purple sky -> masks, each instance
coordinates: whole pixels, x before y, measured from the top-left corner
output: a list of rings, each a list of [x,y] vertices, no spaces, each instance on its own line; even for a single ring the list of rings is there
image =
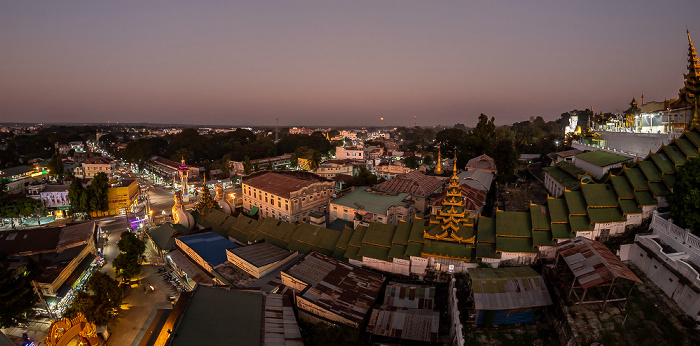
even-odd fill
[[[71,1],[3,1],[0,5],[0,122],[152,122],[236,125],[273,125],[276,117],[282,125],[380,125],[410,125],[415,114],[420,125],[465,123],[472,126],[481,112],[494,117],[500,125],[540,115],[551,121],[567,110],[593,107],[597,111],[624,111],[634,92],[638,100],[643,90],[646,101],[676,97],[686,70],[687,39],[686,24],[700,46],[699,1],[373,1]]]

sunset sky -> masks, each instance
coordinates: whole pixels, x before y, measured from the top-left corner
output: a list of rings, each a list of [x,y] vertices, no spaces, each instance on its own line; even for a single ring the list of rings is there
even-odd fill
[[[612,112],[625,110],[634,93],[638,101],[643,91],[646,101],[677,97],[687,65],[687,26],[697,46],[700,42],[700,1],[306,1],[294,0],[272,1],[12,1],[0,2],[0,122],[134,122],[232,125],[273,125],[278,117],[282,126],[357,125],[388,125],[412,125],[416,115],[419,125],[464,123],[474,125],[480,112],[494,117],[499,125],[539,116],[552,121],[573,108]]]

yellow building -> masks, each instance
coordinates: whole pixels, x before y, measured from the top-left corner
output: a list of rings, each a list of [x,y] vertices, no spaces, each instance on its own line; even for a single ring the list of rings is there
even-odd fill
[[[128,209],[135,201],[139,192],[138,184],[136,179],[125,179],[118,184],[108,189],[108,211],[109,215],[116,215],[125,213]]]

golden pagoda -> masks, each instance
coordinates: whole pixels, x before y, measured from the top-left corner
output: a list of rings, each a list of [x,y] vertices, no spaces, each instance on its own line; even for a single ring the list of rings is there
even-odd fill
[[[444,171],[442,167],[441,155],[440,148],[438,148],[438,155],[437,162],[436,166],[434,170],[434,174],[436,174],[440,175],[444,173]]]
[[[630,108],[628,109],[624,112],[625,116],[625,127],[634,127],[635,123],[635,116],[639,115],[641,113],[641,109],[638,107],[638,103],[633,95],[632,101],[630,103]]]
[[[698,97],[700,94],[700,61],[694,47],[688,30],[686,30],[688,37],[689,46],[688,47],[688,73],[683,75],[685,79],[684,85],[679,91],[679,98],[671,104],[671,108],[674,109],[685,108],[692,109],[692,118],[689,125],[692,127],[700,125],[700,116],[698,113]]]
[[[466,209],[466,204],[462,196],[460,183],[457,174],[457,160],[455,154],[453,173],[448,186],[445,197],[441,203],[441,207],[436,213],[432,215],[428,226],[424,231],[424,238],[427,239],[439,240],[462,243],[474,243],[476,234],[474,228],[474,218],[470,218]]]

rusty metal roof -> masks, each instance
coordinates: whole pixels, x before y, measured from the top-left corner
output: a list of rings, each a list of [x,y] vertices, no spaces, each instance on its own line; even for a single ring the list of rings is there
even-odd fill
[[[377,335],[396,338],[414,340],[432,342],[437,342],[439,325],[439,312],[429,309],[406,309],[384,306],[378,310],[373,310],[367,328],[367,332]]]
[[[94,230],[95,222],[88,222],[67,226],[63,228],[60,234],[58,243],[56,247],[59,251],[63,249],[84,244],[86,244],[90,238],[94,234]]]
[[[509,267],[505,268],[469,268],[469,275],[472,281],[472,287],[475,309],[480,310],[496,310],[526,308],[552,305],[552,301],[543,279],[541,275],[529,267]]]
[[[567,264],[579,283],[584,289],[608,282],[616,278],[621,278],[641,283],[641,280],[628,268],[624,265],[620,259],[609,250],[606,246],[599,242],[582,237],[578,237],[558,244],[557,251]]]
[[[413,285],[391,282],[386,287],[384,299],[384,305],[403,308],[424,309],[433,309],[435,306],[435,287],[423,285]]]
[[[173,262],[193,280],[200,285],[210,286],[214,286],[215,283],[211,277],[206,272],[201,269],[195,264],[188,259],[180,250],[175,250],[168,253],[167,257]]]
[[[428,197],[445,184],[445,180],[432,176],[428,176],[418,171],[412,171],[381,183],[374,186],[373,189],[380,191],[398,193],[407,193],[415,196]]]
[[[326,310],[359,324],[372,307],[379,294],[385,278],[383,276],[334,259],[319,253],[312,251],[285,272],[291,276],[309,284],[310,285],[297,296],[305,299]]]
[[[295,316],[292,304],[289,298],[285,297],[281,294],[268,293],[264,293],[263,330],[262,329],[263,338],[262,345],[293,345],[304,346],[303,341]]]

